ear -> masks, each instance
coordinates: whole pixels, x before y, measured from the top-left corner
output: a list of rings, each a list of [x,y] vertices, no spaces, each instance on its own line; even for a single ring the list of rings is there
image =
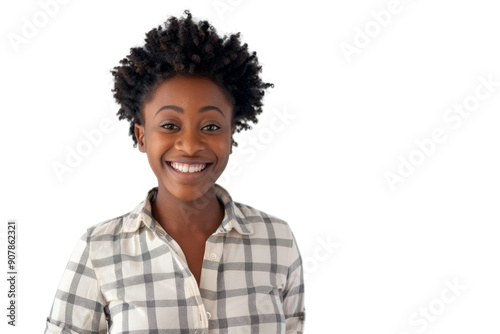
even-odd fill
[[[134,131],[136,139],[137,139],[139,151],[145,153],[146,151],[146,147],[144,137],[144,126],[137,123],[135,123],[134,126]]]

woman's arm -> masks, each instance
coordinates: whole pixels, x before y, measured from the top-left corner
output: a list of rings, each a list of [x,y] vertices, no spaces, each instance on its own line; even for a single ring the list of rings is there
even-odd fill
[[[305,312],[304,301],[304,281],[302,264],[302,260],[295,239],[292,234],[293,240],[293,244],[290,250],[287,283],[283,292],[283,309],[286,321],[286,334],[302,334],[304,329]]]
[[[106,317],[104,311],[104,299],[101,293],[99,281],[96,276],[89,254],[88,234],[86,232],[78,242],[69,260],[57,290],[49,316],[47,319],[45,334],[66,333],[107,333],[107,326]]]

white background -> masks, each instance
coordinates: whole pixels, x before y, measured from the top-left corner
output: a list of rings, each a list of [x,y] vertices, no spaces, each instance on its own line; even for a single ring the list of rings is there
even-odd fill
[[[86,227],[133,210],[156,181],[144,154],[133,148],[126,121],[118,121],[111,91],[112,77],[109,71],[134,47],[142,44],[146,32],[189,8],[195,18],[208,19],[220,33],[241,32],[243,41],[256,51],[263,68],[263,80],[276,84],[265,97],[265,111],[254,129],[234,136],[240,144],[229,160],[242,166],[224,182],[233,199],[287,220],[295,234],[304,260],[306,275],[306,333],[498,333],[500,305],[499,236],[500,161],[498,148],[500,141],[500,87],[496,87],[456,129],[443,119],[446,110],[474,95],[480,76],[500,82],[500,20],[493,0],[456,1],[402,0],[386,27],[380,27],[369,12],[385,10],[391,1],[287,1],[242,0],[194,1],[68,1],[24,44],[13,47],[8,34],[22,35],[23,26],[43,11],[39,1],[27,0],[1,3],[1,168],[2,278],[6,273],[6,223],[9,218],[18,220],[18,328],[6,326],[7,287],[5,278],[0,293],[1,333],[43,333],[47,316],[69,254]],[[79,164],[59,180],[52,166],[54,162],[64,163],[69,150],[87,139],[82,132],[98,129],[101,120],[110,120],[113,129]],[[415,141],[428,139],[436,127],[443,130],[447,138],[391,190],[384,173],[398,173],[399,159],[419,158]],[[341,42],[354,46],[356,37],[359,51],[348,59],[341,50]],[[362,48],[359,30],[372,29],[368,44]],[[456,296],[447,288],[446,281],[463,286]],[[257,151],[255,156],[240,154],[244,147]],[[276,116],[290,114],[286,122]],[[428,320],[418,313],[428,310]],[[247,143],[256,139],[258,147]],[[443,290],[448,303],[441,300]]]

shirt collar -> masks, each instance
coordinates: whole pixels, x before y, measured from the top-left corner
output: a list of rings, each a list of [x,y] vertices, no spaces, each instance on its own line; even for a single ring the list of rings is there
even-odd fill
[[[215,232],[216,235],[220,233],[225,234],[232,230],[233,228],[242,235],[248,235],[253,234],[254,230],[247,222],[247,218],[239,207],[236,202],[234,202],[226,189],[215,183],[215,192],[216,196],[223,204],[225,213],[222,223]],[[123,232],[128,233],[136,232],[142,224],[154,231],[157,229],[163,229],[152,216],[152,208],[151,203],[156,197],[158,189],[159,188],[155,187],[148,191],[146,198],[127,216],[123,223]]]

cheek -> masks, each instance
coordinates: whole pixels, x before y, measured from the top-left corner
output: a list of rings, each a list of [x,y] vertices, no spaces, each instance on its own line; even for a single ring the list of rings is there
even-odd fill
[[[156,133],[151,133],[147,139],[147,145],[146,149],[147,149],[148,160],[153,164],[159,164],[163,158],[164,153],[166,152],[170,144],[169,141],[160,134]]]
[[[214,150],[215,155],[216,154],[217,158],[217,162],[213,168],[212,170],[213,176],[213,180],[214,182],[223,174],[227,167],[229,162],[229,155],[230,157],[228,146],[224,145],[221,145],[217,147],[217,151],[215,153],[215,147]]]
[[[217,154],[219,158],[220,159],[226,161],[230,158],[229,157],[231,150],[232,143],[231,138],[233,138],[229,135],[224,141],[220,141],[216,144]]]

